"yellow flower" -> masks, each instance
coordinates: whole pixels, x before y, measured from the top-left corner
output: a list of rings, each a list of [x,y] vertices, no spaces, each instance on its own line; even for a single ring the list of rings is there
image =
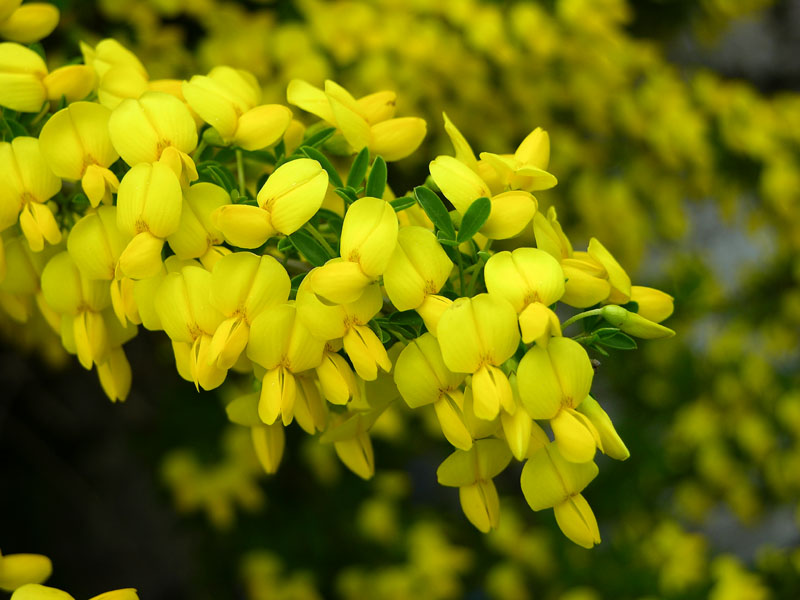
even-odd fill
[[[312,284],[314,271],[312,270],[300,285],[297,296],[297,306],[299,315],[314,336],[326,341],[342,339],[344,350],[350,358],[357,373],[364,380],[371,381],[377,379],[378,367],[387,372],[391,370],[391,362],[383,345],[367,324],[382,308],[382,296],[379,284],[373,284],[366,288],[357,301],[345,304],[331,305],[321,302]]]
[[[0,106],[23,112],[39,112],[45,101],[60,101],[63,95],[69,103],[85,98],[92,90],[94,83],[94,73],[84,65],[71,65],[59,68],[49,73],[45,61],[34,51],[17,43],[5,42],[0,44]]]
[[[284,425],[290,424],[293,418],[297,388],[295,375],[318,366],[322,360],[324,341],[313,336],[300,318],[297,317],[297,309],[293,303],[277,305],[266,309],[252,322],[247,352],[247,357],[267,370],[263,378],[259,406],[259,416],[265,424],[272,425],[280,415]]]
[[[54,174],[63,179],[74,181],[80,180],[83,189],[94,208],[102,201],[110,205],[112,193],[116,193],[119,186],[119,180],[109,168],[119,156],[112,146],[108,131],[108,123],[112,111],[96,103],[86,102],[75,102],[53,115],[45,124],[41,131],[39,139],[43,155]]]
[[[11,592],[26,584],[39,584],[46,580],[52,574],[52,563],[48,557],[38,554],[11,554],[9,555],[0,555],[0,589]]]
[[[325,80],[324,91],[296,78],[290,82],[287,89],[288,102],[315,115],[339,129],[354,153],[367,146],[372,154],[381,156],[388,162],[400,160],[414,152],[420,145],[426,133],[426,124],[423,119],[412,117],[394,118],[395,98],[392,92],[381,92],[356,100],[347,90],[330,80]]]
[[[563,533],[577,544],[589,549],[601,541],[595,517],[588,504],[580,493],[598,474],[596,463],[588,462],[577,464],[564,459],[555,444],[549,444],[534,452],[524,466],[521,477],[521,487],[527,502],[535,512],[553,507],[557,522]]]
[[[101,77],[114,67],[122,67],[130,69],[147,79],[147,71],[141,62],[135,55],[116,40],[108,38],[100,41],[94,48],[83,42],[79,42],[85,65],[90,67]]]
[[[84,277],[90,280],[104,280],[110,282],[110,292],[113,309],[121,324],[125,324],[127,320],[137,322],[135,306],[132,296],[132,287],[130,278],[116,278],[120,257],[131,237],[122,233],[117,226],[117,208],[113,206],[103,206],[93,213],[89,213],[78,221],[72,229],[67,240],[67,250]]]
[[[422,227],[408,226],[399,229],[396,247],[383,275],[383,280],[387,295],[397,310],[402,311],[420,308],[427,296],[438,293],[447,280],[453,267],[452,263],[431,231]]]
[[[399,225],[395,211],[389,203],[379,198],[364,197],[359,199],[350,206],[345,215],[340,244],[341,260],[331,260],[322,267],[313,270],[308,276],[312,283],[314,292],[327,302],[343,304],[353,302],[359,298],[365,289],[385,271],[395,250],[397,243]]]
[[[248,252],[236,252],[223,257],[217,261],[212,273],[211,302],[225,317],[214,333],[209,350],[208,362],[215,365],[220,369],[229,369],[234,365],[247,345],[252,322],[264,309],[287,302],[291,285],[288,275],[282,266],[271,256],[257,256]]]
[[[529,192],[518,190],[508,191],[493,195],[490,186],[474,171],[454,157],[440,156],[429,164],[431,176],[438,187],[459,213],[463,215],[474,201],[481,197],[491,198],[491,213],[485,224],[480,228],[480,233],[491,239],[506,239],[518,235],[530,222],[537,210],[537,200]]]
[[[189,373],[188,379],[194,382],[196,387],[208,390],[218,387],[225,379],[227,371],[209,362],[209,351],[213,335],[224,318],[223,314],[211,304],[210,299],[212,291],[212,274],[198,266],[185,266],[181,270],[167,274],[159,286],[155,300],[155,307],[161,326],[172,341],[177,363],[184,363],[178,367],[179,373]]]
[[[18,0],[3,3],[5,5],[0,13],[0,37],[23,44],[30,44],[48,36],[57,26],[60,14],[57,7],[48,3],[35,2],[21,6]]]
[[[246,71],[225,66],[219,66],[212,69],[207,76],[196,75],[182,85],[183,94],[188,104],[202,119],[216,130],[224,142],[238,146],[246,150],[257,150],[274,144],[284,135],[291,121],[292,115],[289,109],[278,104],[259,105],[261,98],[261,88],[254,76]]]
[[[283,164],[271,174],[257,195],[258,207],[240,204],[221,207],[212,215],[216,225],[230,243],[241,248],[257,248],[266,242],[268,238],[278,233],[289,235],[301,228],[319,209],[322,205],[328,185],[328,175],[316,160],[302,158]]]
[[[546,171],[549,162],[550,150],[549,136],[545,130],[537,128],[521,142],[514,155],[501,155],[485,152],[480,153],[480,157],[494,168],[503,186],[513,190],[524,190],[530,192],[549,189],[558,184],[555,177]]]
[[[230,205],[230,197],[225,189],[208,182],[201,182],[190,186],[184,193],[178,229],[167,237],[167,241],[177,257],[182,260],[197,258],[209,272],[221,257],[230,253],[228,249],[222,246],[224,239],[223,233],[214,223],[213,213],[220,208]]]
[[[455,447],[464,450],[470,450],[473,442],[472,436],[460,417],[460,413],[464,407],[464,393],[459,389],[466,376],[462,374],[454,373],[446,367],[436,338],[430,333],[426,333],[408,344],[399,355],[394,368],[394,380],[399,392],[410,408],[415,409],[428,404],[433,404],[443,432],[447,440]]]
[[[99,364],[105,361],[109,347],[106,324],[101,313],[110,303],[108,284],[102,281],[92,281],[83,276],[73,260],[67,252],[61,252],[49,260],[41,275],[41,284],[44,298],[53,310],[65,317],[62,321],[62,336],[70,336],[74,341],[74,345],[80,362],[87,370],[95,363]]]
[[[323,395],[329,401],[334,404],[343,405],[360,397],[360,388],[356,377],[347,361],[337,351],[342,348],[342,344],[329,341],[325,346],[321,361],[315,370]]]
[[[18,137],[9,142],[0,142],[0,170],[4,175],[0,181],[0,231],[12,226],[19,219],[20,226],[33,251],[37,252],[43,250],[45,241],[51,244],[56,244],[61,241],[61,232],[51,211],[45,203],[61,189],[61,180],[52,173],[42,154],[39,142],[36,138],[26,137]]]
[[[442,463],[437,470],[437,479],[442,486],[458,487],[462,509],[465,515],[474,526],[484,533],[499,527],[500,511],[499,498],[492,479],[498,475],[507,467],[511,459],[511,453],[502,441],[495,439],[476,440],[470,451],[457,450]]]
[[[161,253],[165,238],[177,231],[180,224],[181,209],[183,203],[180,183],[175,173],[162,162],[145,163],[137,163],[126,173],[121,182],[117,197],[117,226],[122,233],[132,238],[120,256],[119,263],[121,273],[133,279],[142,279],[154,276],[161,268]]]
[[[198,178],[194,162],[188,155],[197,145],[197,130],[189,109],[180,100],[166,93],[153,91],[142,94],[138,99],[129,98],[120,103],[112,112],[108,125],[110,138],[114,148],[128,165],[133,167],[141,163],[163,162],[170,167],[181,180],[183,186]]]
[[[578,411],[587,416],[594,426],[598,433],[601,441],[598,445],[602,452],[615,459],[620,460],[626,460],[630,455],[629,451],[622,440],[617,433],[610,419],[607,414],[596,400],[589,395],[578,407]]]
[[[522,402],[530,416],[535,419],[549,419],[559,451],[568,460],[575,462],[587,462],[593,458],[599,439],[599,435],[589,419],[575,410],[589,394],[594,373],[588,354],[580,344],[568,338],[554,337],[545,348],[537,345],[529,349],[521,361],[517,373],[518,388]]]
[[[561,335],[560,324],[557,317],[549,307],[563,296],[565,288],[563,271],[557,260],[544,251],[536,248],[518,248],[512,252],[504,251],[492,255],[485,265],[484,276],[488,292],[506,299],[511,303],[518,315],[523,342],[530,343],[534,341],[545,345],[551,335]]]
[[[507,375],[498,367],[514,354],[520,341],[516,315],[512,305],[502,298],[488,294],[480,294],[472,298],[458,298],[442,315],[437,326],[437,335],[445,364],[451,371],[471,374],[476,416],[490,420],[497,416],[501,406],[510,413],[516,411]]]

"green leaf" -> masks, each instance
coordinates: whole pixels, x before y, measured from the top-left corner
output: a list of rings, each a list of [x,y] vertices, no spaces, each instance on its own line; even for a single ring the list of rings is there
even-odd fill
[[[331,182],[337,188],[343,187],[343,183],[336,169],[324,154],[315,148],[306,146],[301,146],[300,150],[308,157],[318,161],[322,167],[327,171]]]
[[[414,196],[435,226],[443,235],[440,239],[455,240],[455,231],[448,212],[444,204],[439,196],[428,188],[423,186],[418,186],[414,188]]]
[[[348,205],[358,200],[358,197],[351,188],[338,187],[334,190],[345,202]]]
[[[37,42],[33,42],[35,43],[28,44],[28,48],[32,50],[38,54],[43,60],[46,60],[46,56],[44,48],[41,43]]]
[[[365,178],[370,159],[368,147],[364,147],[356,156],[353,162],[347,178],[347,186],[355,189],[359,187]]]
[[[277,250],[280,252],[285,252],[290,249],[294,247],[289,237],[284,237],[279,240],[277,246]]]
[[[635,341],[631,337],[620,331],[618,331],[613,334],[606,336],[600,336],[598,343],[610,348],[621,350],[633,350],[638,347]]]
[[[367,181],[365,195],[369,197],[383,198],[385,188],[387,181],[387,168],[385,160],[381,156],[377,156],[374,161]]]
[[[302,144],[304,146],[315,147],[319,146],[329,139],[332,135],[333,136],[336,130],[333,126],[328,128],[325,128],[318,131],[304,140]]]
[[[301,283],[307,274],[308,273],[301,273],[296,275],[291,278],[291,289],[295,294],[298,289]]]
[[[392,323],[399,325],[413,327],[421,327],[424,323],[422,317],[414,310],[409,310],[405,311],[400,311],[389,314],[388,320]]]
[[[12,134],[12,138],[24,136],[28,136],[29,135],[27,131],[24,126],[15,119],[10,118],[6,118],[5,122],[8,128]]]
[[[486,197],[481,197],[474,201],[463,215],[460,228],[456,239],[460,243],[470,240],[480,229],[488,219],[491,212],[491,201]]]
[[[630,312],[634,313],[638,313],[639,311],[639,304],[635,301],[630,300],[628,303],[621,305],[621,306]]]
[[[317,240],[304,230],[299,230],[289,236],[289,239],[297,251],[310,263],[314,266],[321,266],[326,263],[329,259],[333,258]]]
[[[391,341],[391,336],[387,332],[383,330],[379,323],[373,318],[368,324],[373,330],[379,338],[382,344],[385,344]]]
[[[230,192],[234,190],[238,190],[238,185],[231,173],[217,161],[205,161],[197,164],[198,175],[201,181],[207,181],[216,184]]]
[[[416,199],[411,196],[404,196],[390,201],[390,204],[396,212],[400,212],[416,204]]]

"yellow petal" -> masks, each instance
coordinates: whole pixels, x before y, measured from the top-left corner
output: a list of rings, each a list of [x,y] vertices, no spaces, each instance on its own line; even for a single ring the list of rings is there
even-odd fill
[[[37,584],[26,584],[16,590],[12,596],[13,600],[75,600],[72,596],[65,592],[58,589]]]
[[[93,90],[95,86],[95,73],[91,68],[85,65],[68,65],[57,69],[51,72],[44,78],[43,83],[47,92],[48,99],[53,102],[58,102],[63,98],[68,102],[74,102],[86,98]]]
[[[535,342],[545,347],[551,336],[561,336],[561,330],[560,323],[556,314],[542,303],[534,302],[526,307],[519,316],[519,321],[521,332],[522,341],[527,344]]]
[[[595,428],[599,436],[601,442],[599,446],[604,453],[613,458],[619,460],[626,460],[630,455],[629,451],[615,429],[609,417],[596,400],[589,396],[580,404],[577,410],[589,419]]]
[[[630,278],[622,267],[606,248],[595,238],[591,238],[588,248],[588,252],[590,256],[602,264],[608,274],[608,278],[611,285],[628,299],[631,293],[631,283]]]
[[[337,128],[341,131],[344,137],[352,148],[357,151],[364,147],[369,146],[371,139],[371,134],[370,127],[366,120],[355,110],[342,103],[340,99],[332,96],[328,94],[330,105]]]
[[[522,402],[529,415],[535,419],[550,419],[558,413],[562,403],[562,393],[560,383],[547,349],[537,345],[528,350],[519,365],[517,373],[518,388]]]
[[[129,66],[111,66],[100,78],[97,93],[99,103],[112,110],[117,108],[124,100],[129,99],[135,100],[148,91],[148,84],[147,75],[139,72],[136,68]]]
[[[283,424],[278,423],[268,426],[255,427],[251,428],[251,435],[254,448],[257,456],[266,473],[271,474],[276,473],[280,464],[284,450],[285,444],[285,434]]]
[[[344,218],[340,247],[341,257],[347,261],[358,263],[366,276],[377,277],[384,272],[396,247],[399,227],[395,211],[388,202],[378,198],[364,197],[351,204]]]
[[[673,297],[657,289],[641,286],[631,286],[631,300],[638,304],[638,314],[644,318],[656,323],[660,323],[671,315],[674,309],[674,301]]]
[[[473,375],[472,384],[474,408],[475,416],[481,419],[492,420],[497,417],[501,406],[510,406],[513,400],[511,387],[505,374],[499,369],[491,365],[484,365]]]
[[[134,236],[120,256],[119,263],[121,272],[132,279],[144,279],[155,276],[161,269],[162,261],[162,251],[164,240],[151,234],[150,232],[145,231]]]
[[[272,173],[258,193],[257,199],[259,206],[270,212],[276,229],[287,235],[296,231],[304,224],[319,210],[325,197],[328,185],[328,175],[317,161],[310,159],[297,159],[282,165]]]
[[[336,353],[330,352],[325,352],[321,362],[315,369],[324,395],[327,400],[334,404],[344,405],[358,394],[357,384],[353,373],[350,367],[343,357]]]
[[[548,133],[540,127],[536,127],[520,144],[515,153],[514,158],[522,164],[530,165],[542,169],[546,170],[549,164],[550,152],[550,142]]]
[[[236,145],[248,151],[258,150],[270,146],[278,141],[283,136],[291,121],[292,115],[289,109],[281,105],[273,104],[259,106],[252,108],[239,117],[237,126],[233,140]]]
[[[559,337],[552,339],[548,346],[548,350],[554,370],[559,380],[565,406],[573,408],[581,403],[589,394],[594,373],[589,356],[583,346],[570,338]]]
[[[132,380],[132,374],[130,365],[124,352],[121,347],[111,348],[107,356],[107,360],[101,364],[97,364],[97,372],[102,387],[107,396],[112,402],[125,401],[129,393]]]
[[[454,266],[432,232],[422,227],[410,226],[399,229],[397,246],[384,273],[384,283],[387,295],[398,310],[409,310],[418,308],[429,294],[436,294],[447,280]]]
[[[462,215],[469,207],[473,201],[481,197],[491,197],[491,191],[485,182],[473,171],[463,163],[453,157],[445,156],[439,156],[429,164],[430,173],[436,184],[445,196]]]
[[[343,304],[356,301],[373,280],[363,273],[358,263],[346,261],[330,261],[323,266],[313,270],[306,278],[309,282],[310,287],[318,297],[335,304]]]
[[[271,216],[268,212],[255,206],[239,204],[239,205],[228,204],[217,209],[212,216],[214,225],[223,235],[226,241],[235,246],[242,248],[257,248],[264,244],[270,236],[274,235],[276,231],[272,224]]]
[[[193,76],[191,80],[182,84],[182,92],[187,103],[203,120],[214,128],[225,141],[229,141],[234,137],[238,123],[238,117],[234,103],[225,95],[222,86],[205,76]]]
[[[530,193],[523,191],[509,191],[491,197],[491,213],[485,224],[480,230],[482,234],[491,239],[507,239],[518,235],[530,222],[537,210],[537,201]]]
[[[595,454],[596,443],[592,432],[578,416],[575,412],[569,409],[562,409],[555,418],[549,421],[554,434],[556,444],[563,457],[569,462],[584,463],[592,460]]]
[[[367,432],[360,432],[356,437],[345,440],[335,442],[335,450],[339,458],[350,470],[363,479],[370,479],[374,473],[374,453],[371,441]]]
[[[23,112],[38,112],[46,99],[46,90],[42,82],[48,71],[44,61],[36,52],[19,44],[4,41],[0,46],[0,106]]]
[[[483,533],[488,533],[491,529],[499,527],[500,506],[496,488],[492,481],[480,481],[473,484],[459,489],[459,497],[463,512],[470,522]]]
[[[117,223],[120,231],[133,235],[148,230],[154,237],[165,238],[176,231],[180,224],[180,215],[183,202],[181,188],[178,178],[168,166],[158,162],[151,164],[138,164],[128,171],[121,181],[117,198]]]
[[[449,394],[443,396],[434,403],[434,407],[436,415],[443,433],[448,442],[457,448],[466,451],[471,449],[473,445],[473,439],[471,434],[464,422],[460,411]]]
[[[431,294],[427,296],[421,305],[416,308],[417,313],[422,317],[426,327],[434,336],[437,336],[439,321],[442,315],[453,302],[446,297]]]
[[[426,134],[427,126],[423,119],[414,117],[392,118],[371,126],[371,140],[369,147],[371,152],[382,157],[388,162],[400,160],[412,154],[420,145]]]
[[[335,121],[328,97],[324,91],[302,80],[296,79],[289,82],[287,89],[287,99],[289,103],[298,107],[317,116],[328,123],[335,124]]]
[[[409,343],[402,351],[397,359],[393,376],[399,392],[411,409],[435,402],[446,393],[457,389],[464,379],[463,375],[451,372],[445,365],[437,340],[432,334],[427,333]]]
[[[478,168],[477,164],[477,160],[468,142],[444,112],[443,114],[444,124],[445,130],[449,137],[454,147],[455,154],[455,158],[462,162],[472,170],[477,172]]]
[[[565,259],[562,263],[563,272],[566,279],[565,292],[560,300],[566,304],[578,308],[587,308],[608,298],[611,291],[611,285],[604,279],[595,277],[576,267],[571,259]]]
[[[578,545],[588,549],[601,541],[596,519],[590,507],[582,495],[578,494],[555,506],[554,511],[557,523],[565,536]]]
[[[275,368],[269,369],[262,380],[262,387],[258,410],[260,419],[268,425],[272,425],[281,414],[292,416],[296,393],[296,382],[294,376],[285,368],[279,366]]]
[[[39,584],[46,580],[52,573],[52,564],[49,558],[43,555],[35,554],[20,554],[0,556],[0,589],[10,592],[26,584]]]

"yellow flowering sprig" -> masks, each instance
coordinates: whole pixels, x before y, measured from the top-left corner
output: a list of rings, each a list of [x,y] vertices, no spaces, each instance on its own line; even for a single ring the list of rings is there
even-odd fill
[[[501,501],[493,481],[514,459],[525,464],[520,487],[534,511],[553,506],[558,524],[571,540],[590,548],[600,536],[582,491],[598,471],[592,461],[597,449],[621,460],[629,453],[600,404],[590,394],[595,371],[588,352],[635,348],[632,338],[666,337],[673,332],[657,323],[671,313],[671,296],[634,285],[621,265],[596,238],[586,252],[574,251],[553,210],[543,215],[533,194],[557,185],[549,169],[550,136],[537,127],[512,154],[475,153],[451,121],[444,122],[457,156],[439,156],[430,163],[431,180],[398,199],[388,184],[387,164],[415,152],[426,132],[425,122],[414,117],[394,118],[395,94],[385,91],[358,99],[330,80],[322,91],[298,80],[289,85],[288,100],[323,120],[304,129],[285,106],[263,104],[255,76],[223,65],[179,85],[152,85],[140,61],[116,42],[82,48],[98,99],[66,96],[65,106],[47,106],[0,147],[0,157],[15,175],[1,182],[0,215],[12,278],[28,277],[4,296],[19,318],[27,317],[30,296],[85,368],[96,367],[103,388],[112,400],[126,398],[132,376],[122,347],[139,326],[164,332],[171,341],[178,373],[199,389],[230,388],[236,379],[249,380],[256,392],[241,395],[227,406],[229,420],[249,430],[256,463],[270,474],[278,469],[287,444],[284,429],[294,423],[332,446],[344,464],[363,479],[371,478],[379,461],[370,437],[376,422],[400,400],[412,411],[432,406],[443,436],[456,450],[439,468],[440,484],[458,487],[465,516],[482,532],[498,527]],[[186,457],[172,461],[164,475],[188,507],[203,507],[220,522],[228,522],[231,510],[198,493],[198,468]],[[590,309],[560,323],[558,304]],[[33,255],[44,252],[43,265],[29,266],[18,245],[25,243]],[[570,339],[563,330],[582,319],[585,331]],[[539,423],[548,422],[555,438],[551,441]]]

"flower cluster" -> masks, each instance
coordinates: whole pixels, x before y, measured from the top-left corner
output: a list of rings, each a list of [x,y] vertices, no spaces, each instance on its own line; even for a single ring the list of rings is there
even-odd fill
[[[284,428],[293,423],[333,447],[343,463],[359,476],[370,479],[376,467],[369,431],[387,408],[400,397],[411,410],[431,407],[453,452],[438,468],[439,483],[457,488],[465,515],[482,532],[499,525],[499,498],[493,480],[515,460],[523,464],[520,487],[532,510],[552,509],[564,534],[588,548],[601,541],[595,518],[582,492],[599,471],[593,461],[596,449],[622,461],[629,453],[600,404],[590,395],[595,368],[588,353],[637,347],[631,336],[648,339],[674,335],[660,323],[672,313],[672,297],[658,290],[634,285],[625,270],[599,240],[592,238],[585,252],[576,250],[560,226],[555,208],[541,209],[534,194],[557,185],[549,170],[549,134],[537,127],[512,154],[476,153],[446,115],[445,126],[456,152],[431,160],[429,181],[400,198],[387,186],[387,164],[414,154],[426,134],[425,120],[395,116],[396,94],[383,91],[357,99],[331,80],[321,90],[299,79],[288,84],[288,102],[322,119],[306,128],[285,105],[262,104],[260,87],[252,73],[222,65],[186,81],[151,80],[135,55],[111,39],[82,48],[84,62],[50,72],[37,51],[12,42],[0,44],[0,67],[13,84],[0,87],[0,105],[10,134],[0,145],[1,300],[9,316],[23,321],[39,313],[86,369],[94,368],[110,400],[125,400],[131,387],[131,370],[123,348],[140,327],[168,335],[179,374],[199,390],[221,387],[232,371],[252,379],[256,392],[236,398],[228,407],[229,420],[249,429],[259,462],[269,474],[278,468],[285,445]],[[583,330],[570,337],[564,330],[580,321]],[[586,310],[561,321],[570,307]]]

